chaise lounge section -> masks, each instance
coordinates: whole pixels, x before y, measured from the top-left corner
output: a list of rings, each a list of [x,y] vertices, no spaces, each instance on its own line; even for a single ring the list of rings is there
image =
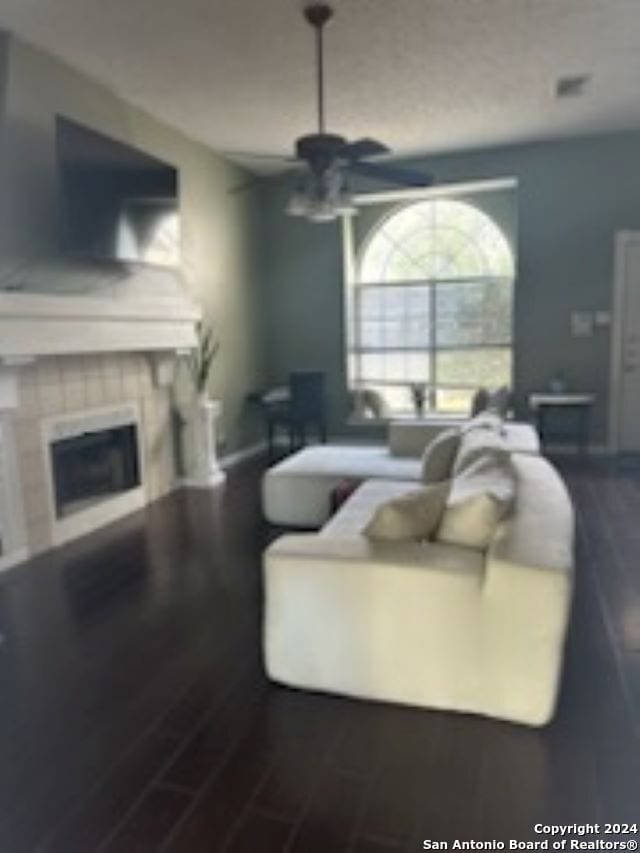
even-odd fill
[[[442,432],[458,422],[443,420],[439,422],[391,422],[389,429],[389,445],[363,445],[334,444],[309,447],[289,457],[266,472],[262,484],[262,499],[264,515],[271,524],[299,529],[319,529],[330,517],[332,492],[346,480],[362,481],[373,479],[410,481],[415,485],[421,478],[421,454],[426,444]],[[507,446],[512,452],[535,454],[540,452],[539,440],[535,429],[527,423],[504,422],[504,435]]]

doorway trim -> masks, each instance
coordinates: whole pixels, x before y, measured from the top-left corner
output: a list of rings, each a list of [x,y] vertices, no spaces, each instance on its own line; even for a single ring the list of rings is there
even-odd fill
[[[614,266],[610,340],[610,380],[609,403],[609,451],[614,454],[619,453],[620,441],[620,411],[622,376],[623,342],[623,324],[626,275],[626,252],[629,245],[634,242],[640,243],[640,231],[621,231],[615,233],[614,254]]]

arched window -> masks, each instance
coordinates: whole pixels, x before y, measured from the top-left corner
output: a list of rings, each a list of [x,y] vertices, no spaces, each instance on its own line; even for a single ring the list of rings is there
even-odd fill
[[[494,387],[511,383],[512,363],[512,312],[514,268],[513,253],[502,231],[490,217],[467,202],[445,199],[419,201],[395,210],[371,231],[360,252],[351,296],[350,375],[352,388],[379,393],[392,413],[413,412],[412,386],[424,386],[427,410],[456,413],[468,412],[474,389],[480,386]]]

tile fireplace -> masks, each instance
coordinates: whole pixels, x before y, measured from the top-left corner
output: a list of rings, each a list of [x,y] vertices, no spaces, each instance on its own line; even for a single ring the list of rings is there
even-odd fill
[[[174,441],[171,411],[171,392],[176,354],[197,344],[196,325],[202,313],[189,297],[178,274],[133,269],[126,275],[93,284],[77,294],[0,292],[0,570],[95,529],[164,495],[175,485]]]
[[[13,442],[5,444],[5,454],[14,460],[17,480],[21,488],[26,545],[30,554],[35,554],[95,529],[141,507],[169,491],[174,486],[175,470],[172,436],[170,388],[157,381],[152,358],[144,354],[117,353],[100,355],[44,357],[17,369],[17,406],[3,417],[13,436]],[[15,506],[16,498],[12,490],[11,504]]]

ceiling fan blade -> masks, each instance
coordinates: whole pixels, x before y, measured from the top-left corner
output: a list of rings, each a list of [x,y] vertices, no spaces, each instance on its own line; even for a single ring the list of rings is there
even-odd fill
[[[249,160],[269,162],[291,163],[294,159],[289,155],[263,154],[254,152],[235,150],[227,151],[229,150],[223,152],[223,156],[230,158],[236,158],[245,160]]]
[[[343,149],[345,157],[351,160],[359,160],[378,155],[389,153],[390,149],[384,144],[371,138],[363,138],[347,144]]]
[[[432,176],[415,169],[393,165],[388,163],[369,163],[356,161],[349,164],[348,168],[349,172],[385,182],[411,187],[429,187],[433,182]]]

